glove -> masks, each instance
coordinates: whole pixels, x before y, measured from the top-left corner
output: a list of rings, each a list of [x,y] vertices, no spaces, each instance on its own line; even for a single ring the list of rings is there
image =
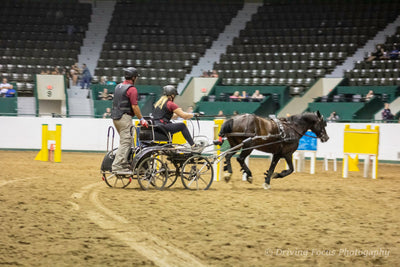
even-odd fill
[[[218,140],[214,140],[213,143],[215,145],[221,146],[223,144],[224,140],[222,137],[223,136],[219,136]]]
[[[143,118],[140,119],[140,124],[145,127],[148,128],[148,122]]]

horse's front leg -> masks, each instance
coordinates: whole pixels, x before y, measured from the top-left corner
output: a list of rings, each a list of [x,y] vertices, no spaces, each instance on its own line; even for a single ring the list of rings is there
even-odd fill
[[[280,156],[278,156],[274,154],[271,161],[271,164],[268,170],[265,174],[265,183],[263,185],[264,189],[269,189],[271,188],[270,183],[271,177],[274,172],[275,169],[278,162],[279,162]]]
[[[246,150],[242,150],[237,159],[241,167],[241,169],[246,175],[246,180],[250,183],[252,183],[253,180],[251,171],[250,170],[246,164],[245,161],[246,157],[250,155],[252,151],[252,149],[244,149]]]
[[[274,174],[273,179],[282,178],[289,175],[290,174],[294,171],[293,163],[292,158],[292,154],[287,154],[289,155],[285,155],[284,157],[288,165],[289,169],[285,170],[282,171],[282,172]]]

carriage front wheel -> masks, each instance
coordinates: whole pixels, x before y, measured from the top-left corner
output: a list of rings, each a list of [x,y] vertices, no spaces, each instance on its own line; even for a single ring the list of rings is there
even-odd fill
[[[137,174],[137,179],[140,186],[143,190],[147,190],[153,187],[159,190],[163,189],[167,181],[168,177],[168,171],[166,165],[159,159],[154,157],[150,157],[143,160],[139,165],[136,172]]]
[[[185,161],[182,167],[181,172],[181,177],[183,185],[186,189],[195,190],[207,190],[211,185],[213,181],[214,176],[213,167],[209,160],[207,158],[200,155],[194,155]]]

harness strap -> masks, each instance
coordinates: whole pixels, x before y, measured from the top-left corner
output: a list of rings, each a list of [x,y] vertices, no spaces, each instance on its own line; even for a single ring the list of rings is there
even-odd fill
[[[281,121],[275,118],[273,118],[273,121],[277,124],[279,131],[279,135],[280,135],[282,139],[286,138],[286,133],[282,124]]]
[[[248,137],[253,137],[257,135],[255,133],[251,133],[235,132],[231,132],[233,133],[228,133],[224,135],[227,136],[233,136]]]

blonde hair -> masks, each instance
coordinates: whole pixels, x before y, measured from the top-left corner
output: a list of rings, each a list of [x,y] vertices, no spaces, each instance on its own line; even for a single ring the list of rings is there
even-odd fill
[[[168,96],[165,96],[165,95],[161,97],[160,98],[154,105],[155,108],[159,107],[161,109],[164,104],[168,101]]]

